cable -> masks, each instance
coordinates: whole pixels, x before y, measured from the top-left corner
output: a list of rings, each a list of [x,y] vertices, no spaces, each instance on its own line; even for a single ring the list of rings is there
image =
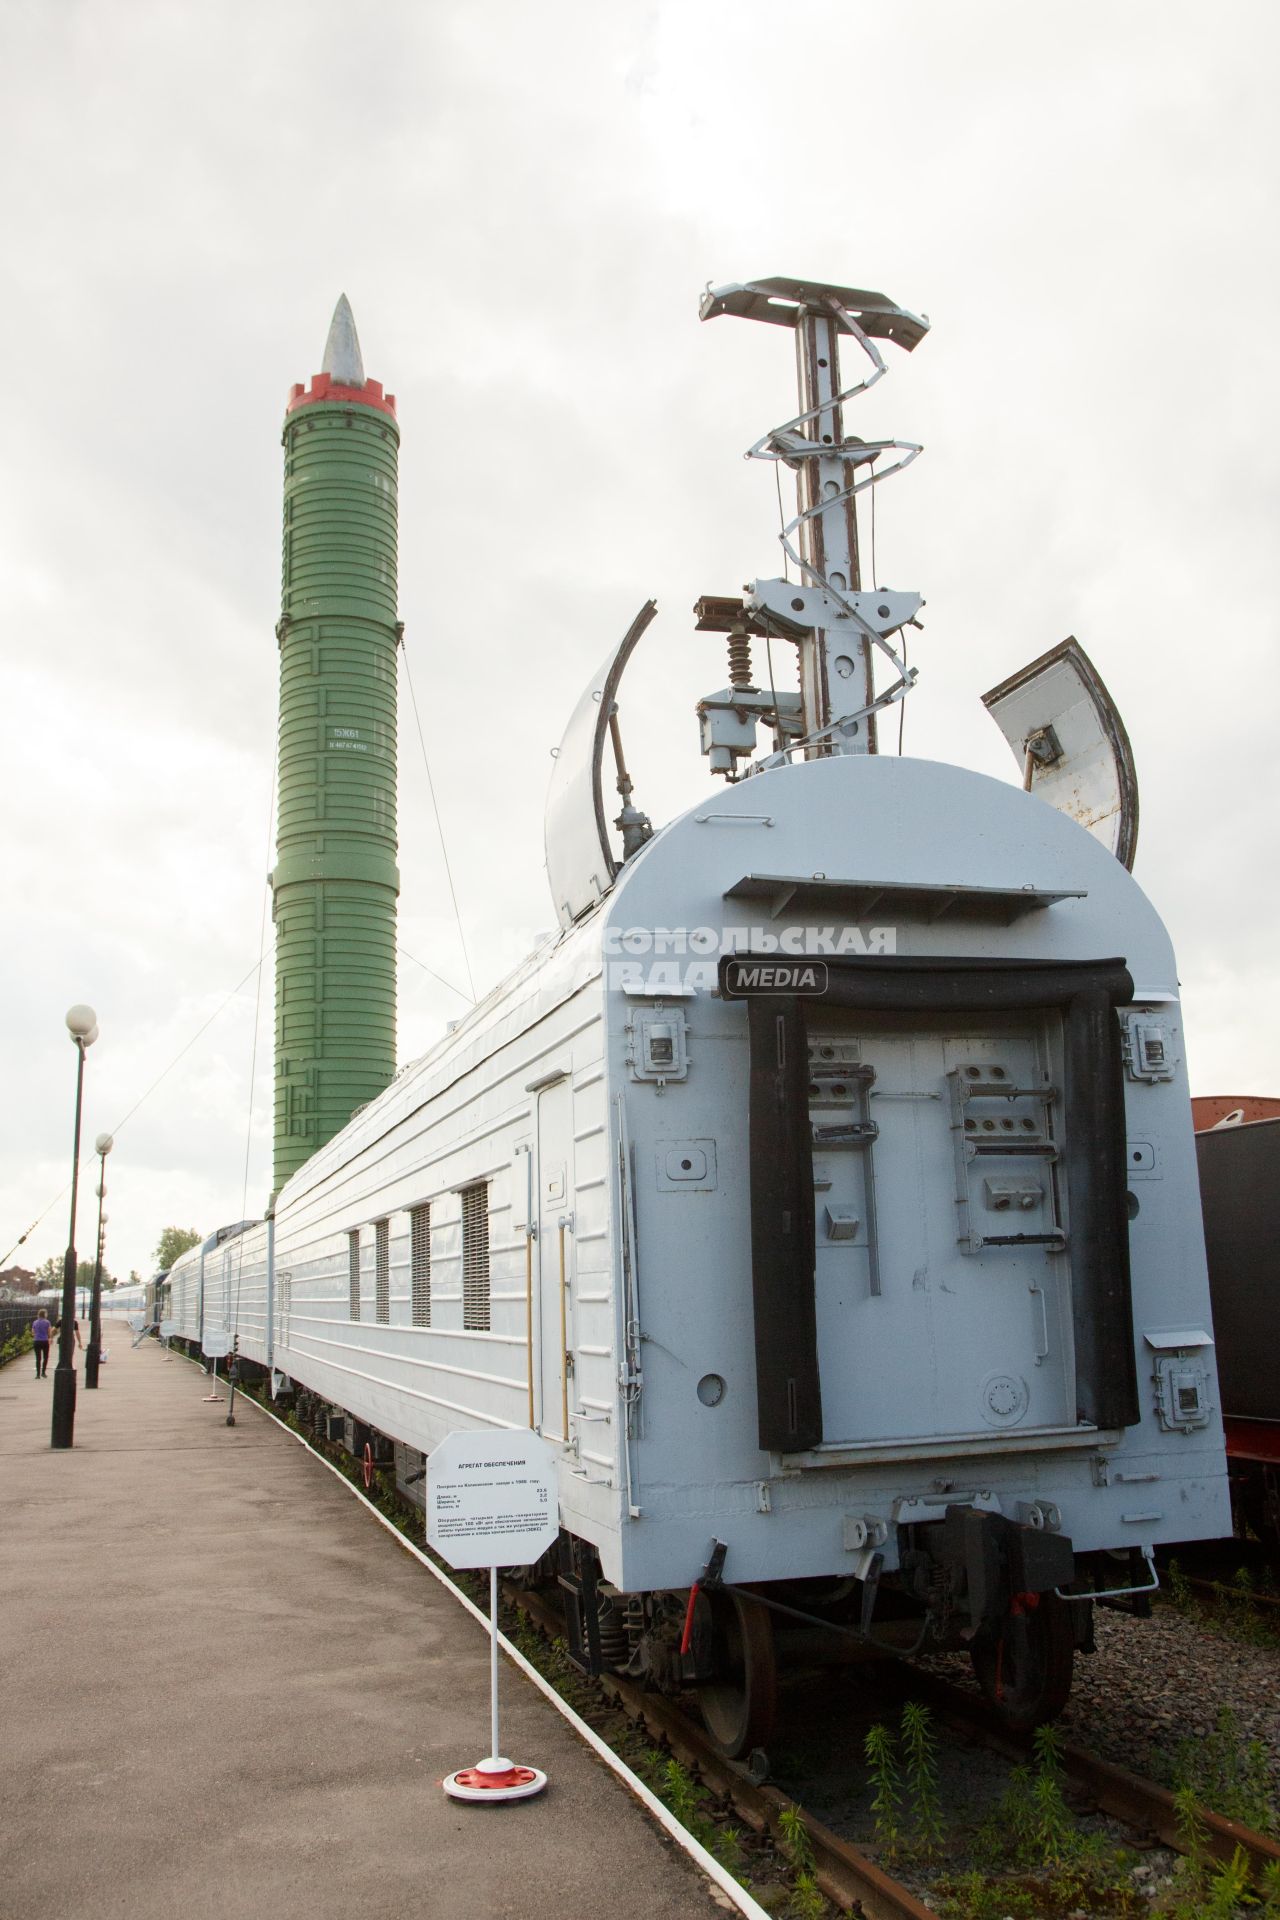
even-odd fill
[[[397,951],[418,966],[440,984],[473,1006],[477,1004],[475,1000],[441,976],[402,946],[398,946]]]
[[[267,905],[270,889],[265,889],[260,920],[259,956],[248,1094],[248,1109],[242,1194],[241,1219],[247,1218],[247,1195],[251,1151],[253,1114],[262,991],[263,965],[265,954]],[[273,835],[276,771],[276,762],[273,754],[267,814],[267,848],[264,865],[269,864]],[[243,1259],[243,1235],[240,1235],[237,1253],[236,1293],[233,1326],[238,1337]],[[235,1382],[233,1377],[230,1388],[229,1420],[234,1408]]]
[[[472,1004],[476,1004],[475,987],[462,920],[459,909],[446,845],[425,745],[425,740],[414,691],[407,650],[402,635],[400,646],[428,783],[431,800],[462,951],[472,995]]]
[[[186,1044],[110,1131],[116,1136],[179,1062],[191,1049],[253,976],[262,967],[262,956],[254,964]],[[0,1261],[0,1266],[6,1265],[11,1257],[71,1187],[68,1180]],[[90,1163],[95,1156],[89,1153],[82,1156],[80,1163],[82,1168]]]
[[[774,675],[771,646],[771,636],[766,632],[765,638],[770,690],[777,732],[775,737],[777,741],[779,751],[786,744],[778,709],[778,703]]]
[[[872,592],[878,591],[878,572],[876,554],[876,526],[877,504],[877,489],[873,486],[870,491],[871,568],[872,582]],[[874,470],[874,460],[872,464]]]
[[[191,1049],[260,968],[263,963],[261,955],[214,1012],[203,1024],[163,1071],[157,1077],[123,1117],[110,1131],[117,1135],[179,1062]]]
[[[786,516],[782,498],[781,485],[781,462],[774,462],[775,479],[779,516],[780,540],[782,540],[784,552],[784,580],[789,581],[789,561],[785,538]]]

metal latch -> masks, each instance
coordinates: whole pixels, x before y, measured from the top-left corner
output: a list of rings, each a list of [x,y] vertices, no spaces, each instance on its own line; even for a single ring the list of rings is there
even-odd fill
[[[684,1013],[677,1007],[666,1009],[659,1007],[653,1011],[633,1012],[627,1028],[629,1036],[628,1061],[634,1079],[664,1085],[670,1081],[685,1081],[688,1070],[687,1025]]]
[[[1166,1027],[1145,1019],[1139,1020],[1129,1016],[1124,1020],[1124,1051],[1126,1071],[1133,1080],[1148,1083],[1168,1082],[1174,1079],[1174,1067],[1171,1057],[1170,1044],[1172,1036]]]

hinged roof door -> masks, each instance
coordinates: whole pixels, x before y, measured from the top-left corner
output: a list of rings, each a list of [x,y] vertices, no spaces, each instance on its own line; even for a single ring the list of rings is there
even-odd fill
[[[608,891],[620,866],[610,841],[603,797],[602,772],[604,747],[621,677],[631,653],[656,612],[655,602],[648,601],[589,682],[573,711],[556,756],[545,807],[545,843],[547,874],[560,924],[567,928]]]
[[[1110,849],[1127,869],[1132,870],[1138,831],[1138,786],[1131,746],[1117,708],[1082,646],[1071,636],[981,697],[1024,770],[1024,786],[1073,818]]]

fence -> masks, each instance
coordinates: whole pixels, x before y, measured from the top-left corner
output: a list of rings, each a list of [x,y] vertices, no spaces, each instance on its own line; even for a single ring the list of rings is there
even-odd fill
[[[38,1310],[34,1301],[30,1303],[0,1303],[0,1348],[10,1339],[29,1328],[35,1318]]]

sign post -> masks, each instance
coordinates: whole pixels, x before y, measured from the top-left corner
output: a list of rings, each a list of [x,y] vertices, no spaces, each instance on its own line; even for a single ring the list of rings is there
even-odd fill
[[[221,1403],[222,1397],[218,1391],[217,1360],[231,1353],[232,1345],[230,1336],[225,1329],[210,1327],[204,1330],[201,1341],[203,1355],[213,1361],[213,1390],[205,1398],[205,1402]]]
[[[559,1532],[554,1455],[547,1443],[530,1430],[486,1430],[452,1432],[428,1457],[427,1542],[456,1570],[488,1567],[490,1576],[490,1749],[487,1757],[446,1777],[443,1788],[451,1797],[478,1802],[524,1798],[542,1791],[548,1780],[540,1769],[517,1765],[500,1754],[498,1700],[498,1566],[532,1564],[556,1541]]]

